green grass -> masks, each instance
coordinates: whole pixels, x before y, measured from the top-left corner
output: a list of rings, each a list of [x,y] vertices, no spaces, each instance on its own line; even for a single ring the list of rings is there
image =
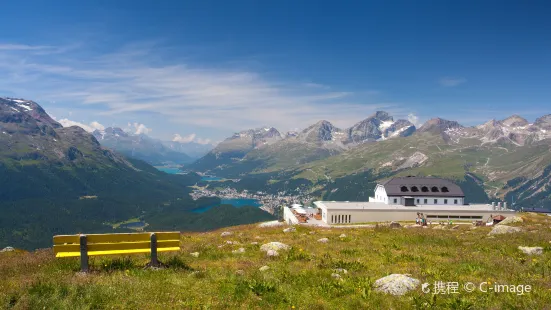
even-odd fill
[[[259,228],[254,225],[229,228],[233,235],[220,238],[220,231],[204,233],[184,233],[181,242],[181,252],[172,254],[160,254],[160,260],[170,267],[159,270],[144,269],[149,257],[143,255],[120,257],[91,257],[91,273],[80,275],[78,259],[55,259],[50,248],[29,253],[0,253],[0,308],[28,309],[234,309],[392,309],[432,308],[437,309],[547,309],[551,298],[551,217],[524,214],[526,221],[520,225],[526,232],[488,238],[489,226],[471,230],[469,225],[463,225],[457,230],[407,229],[314,228],[299,226],[296,233],[283,233],[281,228]],[[400,297],[377,293],[373,287],[374,280],[393,273],[409,274],[423,282],[447,281],[480,283],[525,284],[533,285],[532,292],[524,295],[488,293],[481,292],[440,295],[424,294],[418,289]],[[262,243],[279,241],[293,246],[290,251],[281,251],[278,258],[268,258],[259,249]],[[544,255],[528,257],[516,248],[520,246],[544,246]],[[341,280],[333,279],[331,275],[337,267],[347,269]],[[233,254],[232,250],[245,247],[246,253]],[[329,238],[327,245],[316,241],[323,237]],[[259,267],[269,265],[269,270],[260,273]],[[200,252],[199,258],[191,257],[190,252]],[[241,244],[226,244],[227,240],[237,241]],[[347,238],[338,238],[344,232]]]

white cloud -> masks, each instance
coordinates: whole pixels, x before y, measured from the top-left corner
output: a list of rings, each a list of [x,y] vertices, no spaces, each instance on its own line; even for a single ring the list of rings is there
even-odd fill
[[[103,125],[96,121],[91,122],[89,125],[82,123],[70,120],[65,118],[66,119],[60,119],[58,122],[64,127],[66,127],[77,126],[82,128],[88,132],[92,132],[97,129],[100,130],[104,130],[105,128]]]
[[[415,125],[418,128],[423,124],[419,122],[419,117],[412,113],[411,113],[409,114],[408,115],[408,121]]]
[[[211,139],[206,139],[198,138],[194,141],[197,143],[202,144],[204,145],[209,144],[211,143]]]
[[[196,135],[197,134],[193,133],[182,137],[181,135],[177,134],[174,135],[172,141],[177,142],[183,143],[187,143],[191,142],[195,139]]]
[[[90,126],[95,129],[102,130],[106,129],[105,128],[105,126],[104,126],[98,122],[96,121],[94,121],[90,123]]]
[[[187,143],[194,142],[200,144],[207,144],[211,143],[211,139],[202,138],[198,138],[196,134],[194,133],[184,136],[182,136],[178,134],[174,134],[172,141],[178,142],[181,143]]]
[[[445,87],[452,87],[457,86],[466,82],[468,81],[464,78],[450,77],[443,77],[438,81],[440,85],[444,86]]]
[[[49,54],[47,58],[21,50],[0,52],[0,75],[9,77],[0,80],[0,88],[29,94],[28,84],[32,82],[33,87],[31,95],[38,97],[42,100],[70,103],[78,103],[112,118],[132,118],[136,115],[152,114],[163,122],[155,132],[165,132],[170,128],[180,125],[196,129],[208,128],[220,131],[224,136],[229,133],[268,124],[284,132],[290,128],[303,128],[322,119],[328,119],[340,127],[348,127],[378,110],[384,110],[397,117],[407,114],[406,110],[395,103],[381,102],[368,102],[354,98],[355,93],[335,90],[313,82],[309,83],[282,82],[269,79],[258,73],[243,69],[208,68],[178,63],[153,64],[149,61],[162,53],[162,48],[154,49],[150,46],[138,45],[111,54],[80,58],[78,52]],[[133,126],[133,132],[150,133],[149,129],[142,124],[140,128]],[[71,110],[78,110],[80,105],[72,105]]]
[[[134,134],[147,134],[151,132],[153,130],[149,128],[147,128],[144,124],[138,123],[134,123],[132,124],[135,130]]]

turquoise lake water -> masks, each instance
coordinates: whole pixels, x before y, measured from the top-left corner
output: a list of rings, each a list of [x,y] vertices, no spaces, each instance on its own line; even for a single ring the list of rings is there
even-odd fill
[[[242,198],[233,198],[231,199],[221,199],[221,204],[229,204],[237,208],[248,205],[250,206],[259,207],[262,205],[258,200],[254,199]],[[170,167],[154,167],[161,171],[172,174],[180,173],[181,172],[178,168]],[[190,212],[199,213],[203,213],[212,208],[219,205],[213,205],[211,206],[207,206],[196,209]],[[215,176],[210,176],[204,175],[201,180],[206,181],[216,181],[223,179]]]
[[[175,174],[183,172],[177,168],[173,167],[154,167],[161,171],[171,174]]]

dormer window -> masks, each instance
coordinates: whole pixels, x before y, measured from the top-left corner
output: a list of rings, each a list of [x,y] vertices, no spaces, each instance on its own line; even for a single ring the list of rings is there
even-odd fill
[[[414,192],[419,192],[419,191],[418,187],[414,186],[412,188],[411,186],[411,191]]]
[[[448,188],[446,187],[442,187],[441,190],[443,192],[449,192]]]
[[[431,191],[434,192],[439,192],[439,191],[438,187],[435,186],[431,188]]]
[[[408,192],[409,191],[407,187],[406,186],[402,186],[401,188],[401,192]]]
[[[429,191],[428,187],[424,186],[421,188],[422,193],[423,192],[429,192]]]

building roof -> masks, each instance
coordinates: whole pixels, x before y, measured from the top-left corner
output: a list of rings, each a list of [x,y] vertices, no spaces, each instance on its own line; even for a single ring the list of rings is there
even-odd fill
[[[387,196],[418,196],[441,197],[464,197],[464,193],[458,185],[449,180],[430,177],[415,177],[410,176],[406,177],[396,177],[386,181],[381,184],[385,189]]]

